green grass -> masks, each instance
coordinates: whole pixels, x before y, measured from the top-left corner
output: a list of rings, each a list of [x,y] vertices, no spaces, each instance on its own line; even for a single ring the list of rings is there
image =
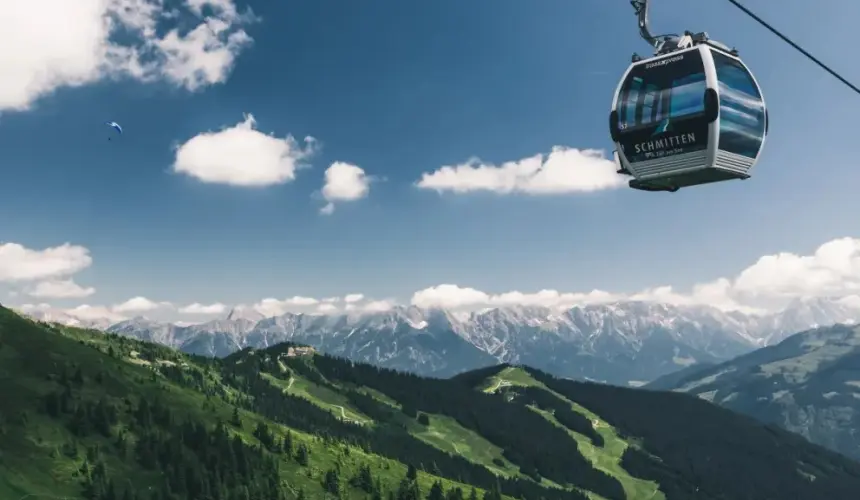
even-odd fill
[[[173,350],[125,341],[126,348],[115,347],[107,336],[72,328],[62,328],[56,339],[35,337],[5,343],[0,353],[0,394],[5,406],[27,410],[27,424],[17,424],[11,420],[5,426],[8,432],[0,440],[4,454],[0,463],[0,498],[16,499],[28,493],[75,497],[80,488],[74,476],[83,461],[82,457],[72,459],[59,451],[73,438],[65,428],[41,414],[37,402],[56,384],[43,376],[48,370],[31,369],[27,377],[24,362],[41,357],[40,365],[47,366],[72,358],[83,366],[104,370],[108,375],[103,385],[88,383],[83,388],[84,398],[95,399],[106,394],[119,399],[129,394],[165,400],[176,414],[208,422],[229,420],[234,407],[219,398],[208,398],[201,393],[176,385],[155,374],[150,365],[172,364],[203,373],[212,384],[219,384],[218,376]],[[314,499],[315,492],[321,492],[320,482],[325,470],[338,467],[344,480],[355,474],[362,465],[368,464],[383,483],[390,487],[397,484],[407,470],[403,464],[341,444],[326,444],[319,438],[292,430],[295,444],[303,443],[310,449],[310,467],[302,467],[290,459],[281,463],[282,477],[296,490],[300,487]],[[418,438],[446,452],[459,455],[500,475],[522,478],[517,467],[504,458],[500,448],[446,416],[431,414],[429,427],[404,417],[409,431]],[[620,467],[619,459],[628,444],[604,423],[598,429],[606,441],[605,448],[594,447],[586,437],[570,432],[584,454],[598,468],[618,478],[631,499],[663,499],[653,483],[632,478]],[[369,418],[351,406],[345,395],[293,373],[288,379],[266,374],[270,382],[348,420],[370,423]],[[487,393],[505,386],[542,386],[521,369],[510,367],[487,380],[482,389]],[[107,463],[112,473],[131,480],[135,486],[153,484],[158,478],[117,457],[108,457]],[[258,442],[252,432],[258,422],[264,422],[280,437],[288,430],[254,413],[242,410],[243,426],[235,430],[248,444]],[[384,403],[399,407],[395,401],[377,390],[357,388]],[[425,494],[436,477],[421,472],[419,481]],[[81,447],[98,443],[104,449],[110,449],[110,442],[91,437],[81,442]],[[151,363],[142,359],[138,348],[156,357]],[[594,419],[598,417],[575,404],[574,409]],[[363,498],[363,493],[347,492],[346,498]],[[105,355],[111,347],[116,350],[116,358]],[[446,489],[455,483],[443,479]],[[471,486],[459,485],[468,491]]]
[[[460,455],[473,462],[483,465],[498,475],[522,477],[518,471],[518,467],[512,464],[502,456],[502,450],[475,432],[463,427],[454,419],[445,415],[429,414],[430,426],[424,426],[415,421],[410,424],[410,432],[423,441],[451,454]],[[494,458],[503,462],[501,467],[493,462]]]
[[[654,482],[633,477],[619,465],[621,458],[629,443],[623,439],[607,424],[599,420],[597,431],[604,439],[604,447],[596,447],[588,437],[570,430],[561,425],[551,413],[532,407],[530,408],[535,411],[556,425],[565,429],[577,443],[579,449],[583,456],[591,462],[595,468],[615,477],[622,485],[628,500],[665,500],[665,495],[659,491],[659,486]],[[589,492],[590,496],[596,499],[601,498],[596,494]]]
[[[400,409],[402,405],[401,405],[396,401],[385,394],[375,389],[370,388],[366,387],[359,387],[355,389],[366,394],[374,398],[378,401],[386,404],[395,408]]]
[[[169,406],[173,414],[214,425],[217,420],[229,421],[234,407],[216,396],[208,398],[202,393],[173,384],[155,372],[131,352],[144,349],[157,354],[155,363],[174,362],[188,369],[203,372],[214,383],[218,382],[217,376],[172,350],[128,340],[112,340],[101,334],[70,328],[55,329],[53,333],[40,326],[13,316],[9,311],[0,309],[0,458],[0,500],[17,500],[31,494],[35,498],[80,498],[81,487],[76,472],[84,461],[86,447],[98,444],[111,476],[120,480],[120,486],[130,481],[139,492],[162,480],[159,474],[140,469],[133,460],[121,457],[107,438],[91,435],[78,439],[74,438],[61,421],[52,419],[42,412],[43,396],[58,386],[51,378],[65,362],[72,361],[81,366],[87,380],[80,392],[81,398],[93,400],[106,396],[120,406],[125,397],[159,399]],[[323,498],[320,482],[326,470],[339,466],[346,499],[365,499],[367,495],[349,487],[346,482],[366,463],[387,488],[395,488],[406,472],[405,464],[340,443],[326,444],[322,439],[291,429],[295,445],[305,443],[310,451],[310,466],[302,467],[293,460],[281,459],[281,477],[288,482],[295,493],[301,487],[310,498]],[[348,407],[345,396],[297,377],[289,390],[304,395],[318,404],[343,407],[346,418],[367,420],[366,416]],[[258,422],[264,422],[280,437],[289,430],[252,412],[241,410],[242,426],[234,431],[245,441],[256,445],[258,441],[251,435]],[[418,482],[425,496],[434,481],[440,480],[447,489],[456,485],[468,493],[471,487],[419,471]],[[73,458],[63,453],[63,448],[72,442],[78,443],[79,455]],[[102,383],[93,381],[93,373],[105,373]],[[110,346],[116,350],[115,358],[105,354]],[[121,420],[118,426],[123,428],[127,422]]]
[[[6,332],[2,330],[4,342],[3,351],[4,372],[0,378],[0,415],[5,423],[0,436],[0,448],[3,452],[0,474],[0,498],[19,498],[25,494],[77,498],[81,489],[73,476],[83,462],[84,445],[96,445],[109,448],[111,444],[105,439],[96,437],[80,440],[81,457],[73,458],[60,453],[61,447],[75,439],[63,426],[41,413],[41,396],[52,390],[55,384],[46,377],[54,363],[61,363],[70,358],[76,360],[82,365],[103,369],[107,375],[100,391],[112,395],[132,389],[146,396],[153,395],[154,387],[142,387],[136,379],[149,378],[150,371],[105,356],[96,350],[69,339],[34,335],[10,339]],[[119,475],[132,479],[137,484],[147,484],[154,479],[152,474],[143,472],[115,457],[106,456],[107,465]],[[97,389],[88,387],[83,392],[84,397],[91,397]],[[118,383],[119,377],[123,377],[123,383]]]
[[[265,375],[271,381],[293,395],[302,397],[323,408],[334,412],[338,416],[345,420],[362,424],[367,424],[373,422],[370,418],[349,405],[349,399],[344,395],[293,374],[290,379],[285,380]]]
[[[402,421],[412,435],[441,450],[452,454],[459,455],[473,462],[484,466],[495,474],[524,479],[528,478],[519,472],[519,468],[503,457],[503,450],[475,432],[462,426],[454,419],[445,415],[429,414],[430,426],[424,426],[404,415]],[[294,395],[300,396],[325,409],[343,410],[347,420],[371,422],[370,418],[350,406],[348,399],[343,395],[294,374],[286,380],[269,375],[264,375],[276,384]],[[485,393],[499,385],[543,386],[524,371],[518,368],[509,367],[504,370],[486,384]],[[372,396],[379,401],[399,409],[401,405],[380,391],[362,386],[351,388]],[[542,484],[549,487],[561,488],[563,487],[543,477]],[[495,463],[494,459],[502,462],[502,467]],[[596,500],[601,500],[596,496],[587,492]]]
[[[441,450],[452,454],[459,455],[475,463],[483,465],[496,474],[517,477],[526,477],[519,474],[518,468],[502,456],[502,450],[475,432],[465,428],[452,418],[444,415],[431,414],[429,426],[424,426],[404,415],[402,420],[412,435]],[[350,406],[347,397],[294,374],[288,381],[266,375],[273,382],[292,394],[303,397],[325,409],[334,409],[336,413],[342,411],[348,421],[371,422],[370,418]],[[355,389],[370,395],[379,401],[399,409],[398,403],[380,391],[364,387]],[[493,463],[494,459],[503,462],[503,467]]]
[[[493,392],[501,387],[510,386],[537,387],[550,392],[560,399],[569,403],[573,409],[590,420],[605,442],[602,447],[595,446],[587,436],[571,431],[560,424],[551,413],[532,407],[531,408],[555,424],[565,429],[577,443],[579,449],[583,456],[591,462],[595,468],[613,476],[621,482],[628,500],[665,500],[665,496],[659,489],[659,485],[655,482],[632,477],[621,465],[621,458],[628,446],[635,445],[620,437],[615,429],[593,412],[553,391],[529,375],[526,371],[516,367],[508,367],[486,381],[481,387],[484,392]],[[601,498],[589,491],[590,496],[596,500]]]
[[[532,378],[528,373],[521,369],[516,367],[506,367],[496,375],[488,378],[485,383],[480,385],[479,389],[486,393],[492,393],[502,388],[509,386],[538,386],[544,388],[544,386]]]

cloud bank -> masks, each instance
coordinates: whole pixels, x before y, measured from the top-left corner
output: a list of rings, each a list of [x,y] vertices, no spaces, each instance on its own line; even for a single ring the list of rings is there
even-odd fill
[[[825,242],[808,256],[785,252],[764,256],[732,277],[723,277],[698,284],[688,291],[679,291],[670,286],[659,286],[630,293],[599,290],[579,291],[540,290],[536,291],[513,290],[495,293],[457,284],[440,284],[416,291],[407,303],[421,308],[441,308],[466,311],[517,305],[567,308],[578,305],[633,300],[680,305],[708,305],[727,311],[762,313],[779,309],[795,298],[816,297],[842,298],[847,303],[860,305],[860,239],[847,237]],[[0,246],[0,279],[16,286],[39,281],[43,292],[54,289],[54,296],[70,297],[70,275],[89,266],[92,261],[86,248],[70,244],[39,250],[27,248],[19,244],[7,243]],[[360,293],[318,298],[303,296],[280,298],[270,297],[237,306],[263,316],[277,316],[288,312],[315,314],[378,312],[389,310],[400,303],[392,299],[375,299]],[[179,305],[138,296],[111,306],[85,304],[61,312],[82,319],[108,318],[114,320],[138,314],[155,312],[202,316],[222,315],[231,308],[224,303]],[[52,307],[45,302],[18,306],[22,311],[47,310]],[[45,281],[59,276],[66,277],[66,282]]]

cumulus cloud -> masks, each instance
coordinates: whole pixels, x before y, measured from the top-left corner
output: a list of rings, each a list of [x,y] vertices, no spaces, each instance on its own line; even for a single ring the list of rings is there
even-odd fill
[[[373,313],[384,312],[389,311],[397,305],[395,301],[389,300],[381,300],[377,301],[371,301],[363,305],[361,309],[365,312],[369,313]]]
[[[50,309],[51,305],[46,303],[32,304],[28,303],[15,307],[15,309],[26,312],[39,311]]]
[[[753,265],[741,272],[733,284],[734,291],[743,297],[753,298],[762,296],[789,297],[801,295],[811,295],[826,296],[852,294],[860,292],[860,239],[852,238],[843,238],[830,241],[818,247],[813,254],[804,256],[784,252],[773,255],[763,256]]]
[[[319,212],[327,215],[334,212],[335,203],[353,201],[366,197],[369,192],[371,178],[367,176],[364,170],[356,165],[343,162],[334,162],[325,172],[325,182],[321,191],[323,198],[328,202]]]
[[[443,284],[423,289],[414,293],[411,300],[412,305],[423,308],[436,308],[454,310],[477,310],[496,307],[521,306],[533,306],[564,309],[579,305],[608,303],[631,300],[679,305],[707,304],[728,309],[753,311],[729,300],[722,294],[709,296],[716,301],[706,302],[700,291],[700,287],[696,287],[691,294],[678,293],[669,286],[657,287],[630,294],[595,290],[588,292],[566,292],[550,289],[545,289],[534,292],[512,291],[494,294],[468,287],[463,287],[453,284]]]
[[[464,309],[475,309],[487,307],[501,307],[517,305],[529,306],[568,307],[583,303],[609,302],[617,300],[622,296],[598,290],[585,293],[564,293],[554,290],[543,290],[532,293],[513,291],[494,295],[472,288],[459,286],[452,284],[443,284],[418,291],[414,294],[411,300],[412,305],[423,308]]]
[[[222,314],[227,311],[227,306],[221,303],[217,303],[206,305],[198,303],[195,303],[179,308],[178,312],[185,314],[196,314],[209,315]]]
[[[3,28],[0,32],[0,43],[9,49],[0,51],[0,65],[3,69],[3,77],[0,81],[0,110],[27,110],[40,98],[59,88],[81,86],[108,78],[127,77],[146,82],[162,80],[191,91],[226,80],[239,54],[251,44],[252,40],[243,27],[256,19],[250,11],[240,14],[232,0],[185,0],[177,3],[181,10],[168,9],[164,0],[30,0],[3,2]],[[184,27],[164,30],[164,24],[169,21]]]
[[[68,243],[55,247],[51,247],[39,250],[27,248],[20,244],[14,243],[2,243],[0,247],[0,282],[16,282],[42,280],[61,277],[66,277],[81,271],[92,264],[92,259],[87,248]]]
[[[117,313],[131,313],[152,311],[161,308],[170,308],[173,306],[168,302],[156,302],[141,296],[137,296],[119,304],[113,306],[112,310]]]
[[[116,311],[103,306],[83,304],[70,309],[66,309],[64,312],[76,318],[84,320],[108,320],[118,322],[127,319],[124,315],[120,314]]]
[[[623,301],[638,301],[680,305],[709,305],[725,310],[735,310],[750,313],[763,312],[760,308],[740,304],[731,295],[729,281],[723,278],[710,283],[697,285],[688,293],[681,293],[668,286],[655,287],[632,293],[617,293],[601,290],[594,290],[587,292],[566,292],[550,289],[545,289],[534,292],[512,291],[494,294],[468,287],[463,287],[453,284],[444,284],[426,288],[413,294],[410,304],[423,308],[437,308],[455,310],[476,310],[495,307],[522,306],[533,306],[564,309],[580,305],[609,303]]]
[[[35,287],[27,293],[28,295],[38,298],[82,298],[87,297],[95,293],[95,288],[91,287],[82,287],[70,279],[64,280],[45,281],[37,283]]]
[[[599,290],[583,292],[554,290],[490,292],[454,284],[443,284],[416,291],[411,298],[411,305],[423,308],[440,308],[465,311],[508,306],[541,306],[553,308],[569,308],[577,305],[607,303],[632,300],[678,305],[706,305],[729,311],[760,313],[778,310],[793,299],[815,297],[838,298],[844,305],[860,308],[860,239],[843,238],[826,242],[809,255],[783,252],[762,257],[732,277],[723,277],[698,284],[687,290],[678,290],[670,286],[658,286],[634,292],[614,292]],[[359,293],[352,293],[341,297],[318,298],[298,296],[283,299],[267,298],[253,305],[254,310],[269,317],[291,312],[297,313],[336,314],[343,312],[384,312],[398,305],[395,300],[372,300]],[[172,309],[170,302],[158,302],[142,297],[136,297],[110,308],[86,305],[63,312],[79,318],[120,318],[124,313]],[[216,314],[226,311],[226,306],[220,303],[209,305],[196,303],[179,310],[204,314]],[[20,310],[37,310],[51,307],[46,304],[20,306]],[[343,303],[343,309],[336,307],[337,303]]]
[[[249,306],[234,306],[238,308],[247,308],[266,317],[272,317],[290,313],[325,314],[336,314],[343,311],[364,310],[369,306],[371,310],[384,311],[396,304],[392,301],[376,301],[359,306],[359,303],[365,300],[365,295],[357,293],[353,293],[340,297],[333,296],[321,298],[303,296],[295,296],[282,299],[274,298],[265,298]],[[195,304],[179,309],[179,312],[185,312],[199,314],[219,314],[227,311],[229,306],[219,303],[210,306]],[[343,310],[336,305],[340,303],[346,304]]]
[[[860,238],[841,238],[824,243],[809,256],[785,252],[764,256],[732,278],[721,278],[695,285],[688,293],[679,291],[670,286],[660,286],[633,293],[613,293],[599,290],[583,293],[544,290],[529,293],[517,291],[495,294],[452,284],[444,284],[420,290],[413,295],[411,303],[419,307],[455,309],[476,309],[517,304],[553,307],[569,307],[580,304],[635,300],[681,305],[709,305],[728,311],[734,310],[753,313],[779,309],[795,298],[822,297],[841,298],[846,305],[860,304]]]
[[[254,309],[265,316],[269,317],[282,315],[288,312],[309,312],[311,307],[315,306],[321,302],[318,299],[300,296],[293,297],[281,300],[273,298],[266,298],[253,305]]]
[[[557,146],[547,155],[540,154],[516,161],[506,162],[499,166],[485,163],[476,158],[455,166],[444,166],[435,171],[423,174],[416,184],[418,188],[461,194],[479,191],[486,191],[502,194],[523,193],[533,195],[551,195],[599,191],[626,186],[626,181],[616,173],[616,167],[613,161],[605,157],[603,151],[590,149],[586,150]]]
[[[109,308],[102,306],[93,306],[85,304],[73,308],[65,309],[57,309],[46,303],[40,303],[38,304],[24,304],[14,308],[22,313],[33,315],[40,319],[48,321],[55,321],[64,322],[70,318],[81,321],[103,321],[118,322],[128,318],[113,311]]]
[[[322,303],[317,307],[316,311],[321,314],[333,314],[338,312],[338,307],[331,303]]]
[[[343,312],[384,312],[396,306],[397,302],[393,300],[368,300],[364,294],[352,293],[341,297],[329,297],[321,299],[301,296],[296,296],[282,300],[273,298],[264,299],[253,305],[253,309],[265,316],[270,317],[290,313],[336,314]],[[345,305],[340,309],[336,304],[341,302]]]
[[[216,132],[203,132],[191,138],[176,149],[173,171],[195,178],[205,183],[223,184],[244,187],[261,187],[287,183],[294,180],[301,161],[315,152],[316,142],[313,137],[305,137],[303,147],[290,134],[282,139],[256,131],[256,121],[253,115],[245,114],[243,120],[234,126],[225,128]]]
[[[487,293],[468,287],[462,287],[452,284],[444,284],[424,289],[414,293],[411,301],[412,305],[422,308],[436,308],[449,309],[480,306],[481,305],[489,305],[490,297]]]

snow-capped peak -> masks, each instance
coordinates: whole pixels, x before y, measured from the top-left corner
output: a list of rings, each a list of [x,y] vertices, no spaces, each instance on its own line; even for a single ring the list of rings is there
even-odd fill
[[[233,321],[242,319],[255,322],[265,319],[264,315],[252,307],[250,306],[239,305],[231,309],[225,319],[228,320]]]
[[[145,340],[164,343],[193,353],[222,356],[244,347],[264,348],[285,341],[306,343],[331,354],[408,370],[424,363],[465,363],[456,370],[465,370],[477,367],[462,360],[473,359],[483,367],[491,360],[532,365],[566,377],[587,377],[624,384],[629,380],[649,380],[667,373],[679,364],[699,361],[718,362],[782,340],[787,336],[820,325],[854,322],[860,318],[860,308],[854,306],[860,299],[843,298],[837,299],[798,299],[777,314],[761,315],[727,312],[706,305],[684,306],[646,302],[623,302],[577,306],[564,310],[525,306],[503,307],[471,312],[401,306],[379,312],[349,312],[327,315],[289,313],[268,318],[251,308],[236,308],[225,318],[185,327],[138,317],[113,324],[108,331]],[[63,316],[63,311],[26,311],[36,318],[81,326],[81,319]]]

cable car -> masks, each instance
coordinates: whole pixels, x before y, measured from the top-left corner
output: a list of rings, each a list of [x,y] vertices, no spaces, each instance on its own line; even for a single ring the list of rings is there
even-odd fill
[[[616,148],[614,154],[619,173],[634,177],[628,183],[631,188],[647,191],[676,191],[681,188],[734,179],[747,179],[761,153],[768,130],[768,116],[761,90],[753,75],[738,56],[737,51],[708,38],[707,33],[652,36],[648,28],[647,9],[648,0],[632,0],[639,19],[640,35],[655,48],[654,57],[644,59],[635,54],[616,90],[610,115],[610,134]]]

